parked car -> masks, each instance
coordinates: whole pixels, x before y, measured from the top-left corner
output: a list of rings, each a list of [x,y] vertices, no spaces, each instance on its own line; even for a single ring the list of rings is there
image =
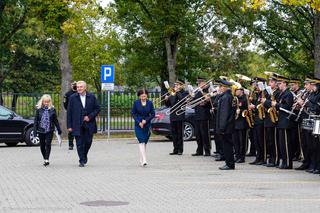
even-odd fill
[[[171,130],[170,120],[170,116],[168,112],[170,112],[170,108],[165,107],[161,107],[161,108],[155,110],[156,112],[155,118],[151,121],[151,129],[154,134],[158,135],[162,135],[166,137],[171,140],[172,139]],[[184,140],[191,140],[195,135],[195,123],[194,119],[195,113],[194,109],[187,108],[185,116],[184,129]],[[210,123],[210,131],[212,134],[213,130],[213,125],[211,121]]]
[[[9,146],[15,146],[19,143],[25,143],[29,146],[36,146],[40,144],[40,141],[38,137],[35,137],[33,130],[33,125],[34,121],[30,119],[25,119],[18,115],[14,112],[0,105],[0,143],[4,143]]]

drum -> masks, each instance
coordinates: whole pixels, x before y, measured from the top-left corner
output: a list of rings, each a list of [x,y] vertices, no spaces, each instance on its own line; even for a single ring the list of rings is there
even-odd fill
[[[315,121],[314,119],[314,125],[312,133],[314,135],[320,135],[320,119],[316,119]]]
[[[302,129],[306,130],[313,131],[314,123],[315,120],[313,119],[304,119],[303,118],[302,123],[301,125]]]

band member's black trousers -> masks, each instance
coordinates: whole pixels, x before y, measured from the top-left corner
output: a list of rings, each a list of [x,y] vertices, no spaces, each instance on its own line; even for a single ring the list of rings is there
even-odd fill
[[[75,137],[72,135],[72,132],[70,132],[69,131],[68,136],[69,147],[73,147],[74,146],[73,141]]]
[[[248,129],[248,136],[249,140],[248,141],[247,139],[247,143],[246,147],[248,148],[249,146],[249,142],[250,140],[250,150],[246,150],[246,152],[249,152],[249,155],[254,155],[255,157],[256,153],[256,152],[254,140],[253,128],[249,128],[251,129]]]
[[[293,122],[293,128],[292,126],[290,133],[291,131],[291,136],[290,136],[292,144],[292,153],[293,157],[298,158],[300,157],[301,152],[300,148],[301,144],[301,140],[300,133],[301,132],[299,127],[299,123],[295,122]]]
[[[223,139],[221,134],[219,134],[215,133],[214,137],[216,148],[216,152],[220,154],[222,158],[224,156],[223,153]]]
[[[320,138],[318,137],[316,138],[315,139],[315,169],[320,170]]]
[[[313,138],[314,138],[311,131],[303,129],[302,129],[301,133],[302,151],[304,159],[303,161],[303,165],[307,168],[313,168],[315,167],[311,165],[311,159],[313,143]]]
[[[233,145],[232,134],[222,134],[223,145],[223,149],[225,160],[226,165],[231,168],[233,168],[235,167],[234,154],[234,149]]]
[[[246,148],[247,142],[247,129],[236,129],[232,136],[233,136],[234,148],[235,152],[236,160],[241,159],[241,160],[245,160],[245,156],[247,147]]]
[[[88,159],[87,156],[92,143],[93,135],[91,134],[87,128],[81,127],[80,132],[80,136],[75,136],[77,148],[77,150],[79,158],[79,163],[84,164],[86,164]]]
[[[274,127],[266,127],[265,130],[265,138],[269,155],[269,161],[268,163],[272,164],[276,164],[276,163],[278,160],[278,150],[276,136],[276,128]]]
[[[43,158],[43,159],[48,160],[49,160],[51,150],[51,146],[53,135],[53,131],[43,134],[41,133],[39,133],[40,144],[40,148]]]
[[[312,139],[310,153],[310,157],[311,161],[310,168],[316,170],[316,169],[320,170],[320,163],[319,165],[320,157],[320,144],[319,137],[316,137],[312,136]]]
[[[173,152],[176,153],[180,152],[183,153],[183,121],[171,121],[171,129],[173,141],[173,145],[174,149]]]
[[[211,145],[209,129],[209,121],[207,120],[198,120],[196,121],[195,132],[197,144],[198,145],[196,153],[202,155],[204,149],[205,153],[209,153],[210,155]]]
[[[263,124],[261,125],[255,125],[253,129],[254,140],[256,151],[256,161],[260,162],[263,161],[264,161],[264,126]]]
[[[287,166],[292,167],[292,145],[290,139],[290,130],[288,129],[278,129],[279,138],[278,136],[280,149],[280,156],[282,160],[282,164]]]

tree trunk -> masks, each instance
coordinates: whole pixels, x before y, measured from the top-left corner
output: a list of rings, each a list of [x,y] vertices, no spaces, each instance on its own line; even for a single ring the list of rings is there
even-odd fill
[[[167,57],[167,67],[169,75],[169,83],[173,83],[177,80],[176,77],[176,65],[177,51],[178,35],[172,35],[169,37],[165,38],[165,42]]]
[[[315,60],[314,75],[315,77],[320,79],[320,12],[316,12],[315,16],[314,17],[314,34],[315,44],[314,57],[315,55],[314,62]]]
[[[16,108],[18,96],[18,93],[17,95],[14,91],[12,100],[11,105],[11,110],[15,112],[16,112]]]
[[[70,86],[72,78],[72,67],[70,63],[68,51],[68,39],[66,35],[63,35],[61,43],[59,48],[60,50],[60,59],[61,79],[61,85],[60,104],[59,123],[60,123],[62,131],[62,136],[64,137],[67,135],[66,114],[65,110],[63,106],[63,98],[65,94],[70,88]]]

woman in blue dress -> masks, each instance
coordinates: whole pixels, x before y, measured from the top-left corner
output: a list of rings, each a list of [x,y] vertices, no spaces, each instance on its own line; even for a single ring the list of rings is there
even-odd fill
[[[152,101],[148,100],[148,94],[147,90],[143,89],[142,89],[137,92],[137,96],[140,98],[134,102],[131,114],[135,122],[135,133],[139,143],[140,158],[140,162],[141,166],[145,166],[147,165],[146,154],[146,146],[148,142],[151,132],[150,134],[151,120],[154,118],[155,114],[154,107]]]

